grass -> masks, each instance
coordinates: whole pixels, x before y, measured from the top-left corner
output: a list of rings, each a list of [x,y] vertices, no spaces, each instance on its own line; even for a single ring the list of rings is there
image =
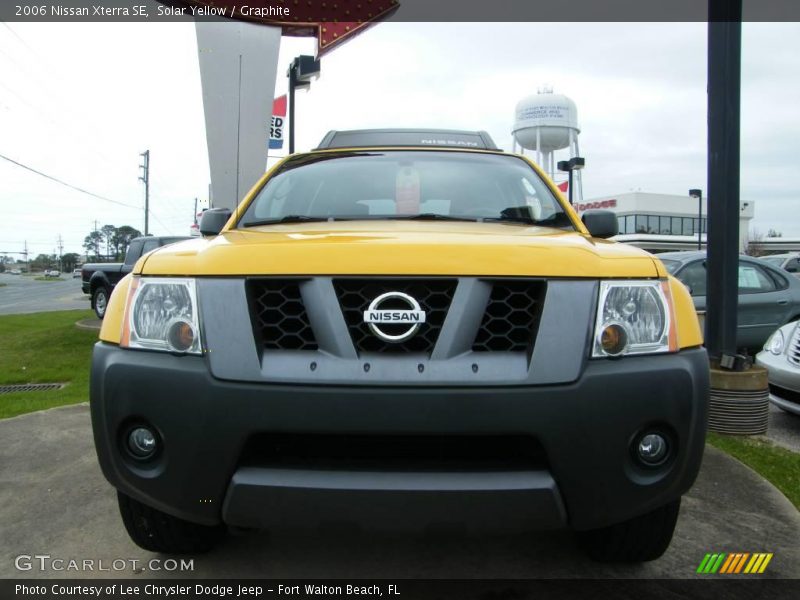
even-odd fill
[[[38,277],[34,277],[34,280],[39,281],[46,281],[50,282],[53,281],[57,281],[61,279],[60,277],[52,277],[36,276]]]
[[[709,444],[731,455],[757,472],[769,481],[776,487],[800,510],[800,454],[774,445],[768,441],[756,438],[721,435],[710,431],[707,438]]]
[[[69,382],[62,390],[0,394],[0,419],[34,411],[88,400],[89,371],[92,348],[98,337],[98,331],[79,329],[74,325],[77,320],[95,317],[91,310],[76,310],[18,315],[0,316],[0,385],[30,383]]]

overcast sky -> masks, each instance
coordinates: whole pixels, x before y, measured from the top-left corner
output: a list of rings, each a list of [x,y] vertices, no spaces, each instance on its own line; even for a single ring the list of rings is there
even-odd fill
[[[635,190],[684,195],[690,187],[706,188],[706,25],[702,23],[652,24],[503,24],[385,23],[376,26],[322,58],[322,77],[298,97],[297,150],[312,149],[329,129],[418,126],[488,130],[500,147],[511,150],[511,130],[516,102],[545,84],[572,98],[578,106],[581,152],[586,158],[584,197],[589,198]],[[140,151],[151,150],[151,233],[187,235],[196,197],[206,199],[209,174],[194,25],[180,23],[105,23],[51,24],[0,24],[0,154],[127,207],[82,194],[0,159],[0,252],[21,252],[26,239],[31,256],[55,251],[60,234],[66,252],[83,252],[82,241],[95,224],[131,225],[143,230],[143,185],[137,181]],[[800,237],[800,172],[794,163],[800,152],[800,24],[744,24],[742,114],[742,198],[757,204],[753,227],[763,234],[772,227],[787,236]],[[313,39],[283,38],[275,95],[286,92],[285,68],[295,55],[315,52]]]

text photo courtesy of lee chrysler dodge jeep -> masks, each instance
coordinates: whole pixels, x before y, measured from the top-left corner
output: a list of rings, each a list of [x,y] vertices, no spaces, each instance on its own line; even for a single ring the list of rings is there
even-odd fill
[[[235,211],[211,209],[202,218],[203,237],[157,249],[141,258],[112,294],[92,361],[91,410],[95,442],[103,473],[117,490],[122,519],[132,539],[145,550],[172,553],[206,551],[222,539],[228,526],[257,529],[314,527],[327,522],[351,522],[370,527],[422,528],[443,523],[497,532],[566,528],[576,531],[591,556],[601,560],[642,561],[659,557],[670,543],[682,496],[693,485],[702,459],[707,417],[708,362],[691,296],[654,255],[603,239],[616,234],[616,217],[607,211],[585,211],[581,220],[550,179],[528,158],[499,151],[485,132],[366,130],[329,133],[317,150],[288,156],[263,176]]]

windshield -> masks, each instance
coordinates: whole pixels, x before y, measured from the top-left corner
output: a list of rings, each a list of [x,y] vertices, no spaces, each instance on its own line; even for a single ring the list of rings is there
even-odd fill
[[[239,227],[285,222],[317,220],[422,219],[505,221],[573,229],[573,224],[558,201],[532,168],[522,160],[512,156],[435,151],[366,151],[301,156],[288,162],[268,181],[248,207],[239,223]]]

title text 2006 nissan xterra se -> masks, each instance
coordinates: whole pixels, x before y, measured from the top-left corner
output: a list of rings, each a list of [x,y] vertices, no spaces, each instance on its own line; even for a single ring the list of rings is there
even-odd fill
[[[578,532],[590,554],[600,560],[641,561],[659,557],[669,545],[682,497],[695,480],[704,450],[709,367],[691,297],[656,258],[643,251],[601,239],[616,234],[616,217],[607,211],[585,211],[581,220],[541,170],[527,158],[500,152],[484,132],[369,130],[329,133],[316,151],[288,156],[263,177],[235,211],[206,211],[200,226],[206,237],[158,249],[139,260],[113,293],[92,359],[91,408],[96,448],[104,474],[117,490],[122,518],[132,539],[144,549],[169,553],[205,551],[221,539],[227,527],[268,528],[287,522],[301,526],[331,521],[420,527],[453,522],[499,531],[569,527]]]

